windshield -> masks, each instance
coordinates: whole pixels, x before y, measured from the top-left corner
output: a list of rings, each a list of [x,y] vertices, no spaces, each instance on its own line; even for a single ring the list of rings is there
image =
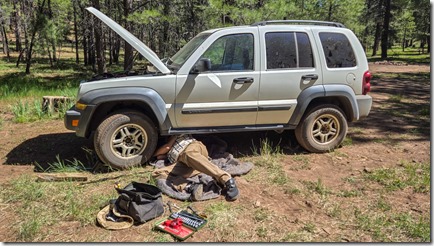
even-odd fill
[[[211,34],[207,33],[207,34],[203,33],[201,34],[200,34],[195,37],[190,41],[173,56],[171,57],[167,63],[169,66],[178,68],[178,70],[191,55]]]

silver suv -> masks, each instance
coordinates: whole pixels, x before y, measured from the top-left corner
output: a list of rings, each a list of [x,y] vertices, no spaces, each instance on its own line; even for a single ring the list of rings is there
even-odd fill
[[[147,69],[139,72],[116,74],[80,83],[76,105],[65,114],[65,126],[81,137],[90,137],[94,131],[94,145],[96,152],[102,161],[118,169],[139,165],[148,161],[156,147],[159,136],[187,133],[194,134],[270,130],[281,131],[292,128],[300,145],[310,152],[326,152],[339,146],[345,138],[348,128],[347,123],[368,116],[373,99],[369,96],[371,76],[365,54],[359,41],[352,31],[338,23],[313,21],[265,21],[250,25],[208,30],[197,35],[171,58],[160,60],[156,54],[138,39],[111,19],[94,8],[86,8],[130,44],[154,66],[154,72]]]

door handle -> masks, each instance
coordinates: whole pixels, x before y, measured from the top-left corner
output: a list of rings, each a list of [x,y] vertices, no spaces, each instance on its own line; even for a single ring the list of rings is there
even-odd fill
[[[302,76],[302,80],[316,80],[318,79],[318,75],[316,74],[307,74],[309,75],[304,75]]]
[[[240,78],[235,78],[233,79],[233,83],[239,84],[252,83],[253,83],[254,79],[250,77],[242,77]]]

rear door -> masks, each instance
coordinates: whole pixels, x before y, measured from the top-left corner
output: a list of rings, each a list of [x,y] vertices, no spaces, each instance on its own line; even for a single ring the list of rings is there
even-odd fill
[[[265,53],[262,57],[261,68],[261,83],[259,95],[259,99],[257,125],[270,124],[284,124],[288,122],[295,109],[297,103],[297,98],[302,91],[309,87],[322,84],[322,73],[318,56],[313,44],[313,36],[311,30],[305,27],[275,25],[277,26],[266,26],[260,28],[261,50]]]

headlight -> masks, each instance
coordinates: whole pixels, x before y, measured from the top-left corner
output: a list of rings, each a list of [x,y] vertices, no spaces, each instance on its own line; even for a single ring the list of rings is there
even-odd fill
[[[75,108],[81,110],[85,110],[87,106],[86,104],[81,103],[77,102],[75,105]]]

